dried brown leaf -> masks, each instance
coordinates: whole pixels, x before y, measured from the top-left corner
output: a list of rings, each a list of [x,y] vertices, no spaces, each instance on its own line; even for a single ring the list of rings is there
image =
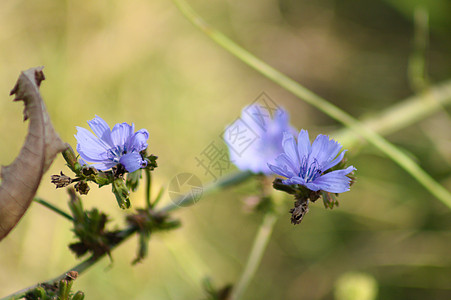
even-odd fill
[[[2,181],[0,188],[0,240],[2,240],[18,222],[28,208],[35,194],[44,173],[50,166],[57,153],[63,151],[66,147],[55,131],[52,125],[39,91],[40,82],[45,79],[44,75],[42,71],[43,67],[32,68],[21,73],[15,87],[11,90],[11,95],[15,95],[14,101],[24,100],[24,121],[29,119],[28,134],[19,154],[11,165],[2,167],[1,173]]]

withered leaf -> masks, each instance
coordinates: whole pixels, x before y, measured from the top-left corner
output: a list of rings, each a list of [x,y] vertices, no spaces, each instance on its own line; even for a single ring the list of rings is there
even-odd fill
[[[52,125],[39,91],[40,82],[45,79],[44,75],[42,71],[43,67],[35,67],[27,70],[21,73],[17,82],[10,94],[15,96],[14,101],[24,100],[24,121],[29,119],[28,134],[19,154],[11,165],[2,167],[1,173],[2,181],[0,188],[0,240],[2,240],[18,222],[28,208],[35,194],[44,173],[50,166],[57,153],[63,151],[66,147],[55,131]]]

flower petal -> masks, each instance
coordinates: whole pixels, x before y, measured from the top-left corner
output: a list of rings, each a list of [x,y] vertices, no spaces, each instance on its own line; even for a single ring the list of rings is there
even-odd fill
[[[284,132],[283,134],[283,138],[282,145],[285,152],[291,162],[291,165],[293,169],[294,169],[296,173],[300,170],[300,162],[299,157],[297,151],[296,142],[294,137],[291,133]]]
[[[314,191],[323,190],[327,192],[336,193],[340,193],[344,192],[349,191],[349,188],[351,179],[348,177],[346,175],[357,169],[352,166],[345,169],[333,171],[317,178],[313,183],[307,183],[306,187]]]
[[[105,161],[103,162],[95,163],[88,166],[91,166],[98,170],[103,171],[104,171],[108,170],[117,165],[117,163],[112,161]]]
[[[298,146],[297,144],[299,158],[302,160],[304,157],[308,157],[311,151],[311,147],[309,137],[308,131],[303,129],[302,129],[299,134],[298,137]]]
[[[298,176],[299,170],[291,160],[285,153],[282,153],[275,158],[275,161],[276,165],[286,170],[289,175],[288,177]]]
[[[325,171],[333,167],[342,161],[343,157],[347,150],[345,150],[341,152],[340,155],[335,158],[336,159],[332,161],[323,166],[322,165],[322,170]]]
[[[111,138],[114,146],[124,147],[128,140],[133,134],[134,128],[134,124],[130,125],[124,122],[125,123],[119,123],[114,126],[111,132]]]
[[[81,127],[77,127],[77,134],[74,136],[77,140],[77,149],[78,153],[82,156],[82,158],[88,161],[96,161],[96,162],[104,160],[108,158],[106,154],[109,148],[89,131],[86,129]]]
[[[293,177],[282,181],[283,184],[292,185],[296,184],[305,185],[305,180],[303,178],[299,177]]]
[[[311,153],[309,159],[309,165],[310,165],[316,161],[317,164],[321,166],[326,161],[329,156],[328,150],[330,141],[328,136],[320,134],[320,136],[319,134],[313,143],[312,142]]]
[[[145,150],[148,146],[147,141],[149,137],[149,132],[145,129],[140,129],[140,130],[133,134],[133,136],[129,139],[128,143],[127,148],[130,151],[134,151],[139,152]]]
[[[271,170],[276,174],[289,178],[291,177],[292,173],[288,171],[286,166],[283,166],[281,167],[269,164],[267,164],[270,170]]]
[[[147,165],[146,161],[142,159],[141,155],[137,152],[132,152],[124,155],[120,158],[120,162],[125,168],[130,173],[135,171]]]
[[[96,115],[94,119],[88,121],[88,124],[97,137],[107,144],[110,147],[114,147],[114,146],[111,139],[111,131],[109,125],[100,117]]]

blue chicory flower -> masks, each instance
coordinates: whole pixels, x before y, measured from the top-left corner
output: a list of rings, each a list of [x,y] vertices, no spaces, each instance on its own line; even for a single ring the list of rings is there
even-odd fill
[[[88,123],[95,135],[86,129],[81,127],[77,127],[77,133],[75,137],[77,140],[77,150],[83,160],[93,162],[92,166],[101,171],[105,171],[115,166],[119,163],[123,165],[128,172],[133,172],[146,166],[147,162],[142,157],[140,153],[148,147],[147,141],[149,136],[147,129],[141,129],[134,133],[134,124],[130,125],[126,123],[117,123],[111,131],[108,124],[99,116],[95,116],[95,118]]]
[[[273,162],[277,156],[283,151],[282,144],[283,132],[297,132],[294,128],[290,126],[288,113],[282,107],[276,110],[271,118],[268,111],[256,103],[243,109],[240,120],[239,119],[227,127],[223,136],[229,148],[230,155],[230,159],[240,170],[269,175],[273,173],[267,166],[267,162]],[[244,144],[245,148],[239,146]]]
[[[342,147],[339,143],[325,135],[318,135],[314,142],[310,144],[309,136],[307,130],[301,130],[298,136],[297,143],[293,134],[285,133],[282,144],[284,152],[277,157],[275,164],[268,164],[269,168],[275,173],[288,178],[282,181],[282,183],[288,185],[300,184],[313,191],[317,191],[321,190],[332,193],[341,193],[349,190],[351,178],[345,176],[357,169],[351,166],[345,169],[336,170],[326,173],[325,172],[342,161],[346,150],[340,152]]]

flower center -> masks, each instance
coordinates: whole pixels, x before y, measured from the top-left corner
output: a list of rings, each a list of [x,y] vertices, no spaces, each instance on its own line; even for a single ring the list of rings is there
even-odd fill
[[[317,160],[315,158],[309,165],[309,158],[306,156],[304,156],[301,161],[301,167],[298,176],[304,179],[306,183],[314,181],[315,179],[321,175],[322,171],[319,164]]]
[[[127,153],[127,149],[125,145],[123,146],[117,146],[113,148],[109,149],[108,155],[108,159],[114,162],[119,163],[121,156]]]

